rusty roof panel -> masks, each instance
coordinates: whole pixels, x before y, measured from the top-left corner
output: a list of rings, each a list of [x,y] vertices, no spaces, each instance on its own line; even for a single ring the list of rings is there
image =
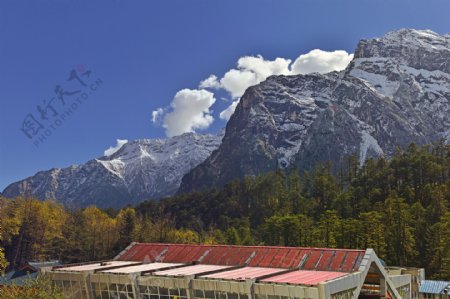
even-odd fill
[[[322,256],[319,262],[315,268],[315,270],[320,270],[324,271],[329,269],[328,268],[329,265],[336,253],[336,251],[332,250],[334,251],[324,251]]]
[[[279,249],[274,248],[270,248],[267,253],[263,258],[259,264],[258,265],[258,266],[263,267],[267,267],[270,265],[278,250]]]
[[[261,261],[266,253],[267,253],[269,249],[267,248],[259,248],[255,250],[255,256],[254,256],[249,264],[249,266],[258,266],[258,265]]]
[[[181,252],[176,256],[178,257],[180,261],[189,262],[195,261],[208,249],[206,248],[202,248],[198,246],[189,246],[191,247],[187,247],[187,254],[185,254],[182,252]]]
[[[336,251],[336,254],[333,259],[329,267],[330,270],[335,271],[340,271],[341,267],[341,265],[345,257],[347,252],[345,251]]]
[[[305,263],[304,264],[300,269],[311,270],[315,269],[317,263],[322,255],[322,251],[316,250],[317,251],[312,251],[309,255]]]
[[[235,265],[240,265],[238,266],[245,265],[245,264],[250,257],[252,253],[252,251],[247,248],[243,247],[241,247],[239,251],[239,253],[234,256],[233,255],[232,264]]]
[[[280,249],[275,255],[270,265],[272,267],[281,267],[282,261],[284,257],[288,254],[289,250],[290,249]]]
[[[206,256],[202,262],[206,264],[211,264],[216,261],[221,260],[222,257],[226,249],[227,248],[222,247],[218,247],[216,248],[211,248],[211,252]]]
[[[352,270],[359,255],[359,252],[348,252],[348,253],[341,268],[341,271],[347,272]]]
[[[280,267],[284,268],[288,268],[292,267],[292,265],[296,257],[299,253],[299,251],[298,250],[290,249],[289,251],[282,261]]]
[[[164,256],[164,260],[172,260],[180,253],[184,250],[185,246],[186,245],[175,245],[169,247],[168,250]]]
[[[298,267],[303,265],[305,261],[308,256],[308,250],[302,249],[301,250],[300,248],[299,253],[293,261],[292,268],[298,268]]]
[[[239,261],[239,265],[246,265],[246,264],[252,256],[252,254],[256,251],[252,248],[243,248],[243,253]]]

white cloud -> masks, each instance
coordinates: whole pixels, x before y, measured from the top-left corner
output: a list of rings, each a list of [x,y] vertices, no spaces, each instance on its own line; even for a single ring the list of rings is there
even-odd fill
[[[255,73],[247,70],[241,70],[233,69],[228,71],[220,81],[221,87],[227,91],[234,98],[238,98],[243,95],[243,94],[248,87],[259,83]]]
[[[306,54],[301,55],[291,64],[291,59],[279,58],[272,60],[266,60],[261,55],[241,57],[237,63],[237,68],[229,70],[220,80],[216,75],[211,75],[200,83],[200,87],[204,88],[221,89],[227,91],[234,100],[231,105],[220,113],[220,118],[226,120],[230,118],[234,111],[240,98],[248,87],[258,84],[272,75],[288,75],[305,74],[315,72],[324,73],[334,71],[338,71],[344,69],[352,59],[353,55],[341,50],[330,52],[315,49]]]
[[[234,112],[239,102],[239,100],[234,100],[231,105],[220,113],[219,117],[224,120],[227,121],[229,120],[231,116]]]
[[[321,73],[325,73],[333,71],[339,71],[345,69],[346,67],[353,58],[353,54],[350,54],[345,51],[341,50],[330,52],[324,51],[319,49],[315,49],[306,54],[300,55],[294,62],[291,67],[291,74],[306,74],[316,72]]]
[[[255,85],[265,80],[268,76],[272,75],[289,74],[289,66],[292,60],[281,58],[277,58],[273,61],[264,59],[261,55],[256,56],[246,56],[239,59],[237,63],[237,68],[229,70],[220,80],[215,75],[211,75],[200,83],[200,87],[203,88],[224,89],[235,99],[240,97],[249,86]]]
[[[238,69],[248,70],[256,74],[257,80],[265,80],[268,76],[273,75],[289,74],[289,66],[291,62],[291,59],[277,58],[274,61],[266,60],[260,55],[256,56],[249,56],[243,57],[238,60]]]
[[[124,139],[125,140],[119,139],[116,140],[116,145],[114,147],[110,147],[106,150],[104,151],[104,155],[106,156],[110,156],[119,150],[124,144],[128,143],[128,140]]]
[[[210,88],[217,89],[221,88],[221,86],[216,75],[210,75],[208,78],[200,82],[199,87],[201,89]]]
[[[177,92],[170,105],[172,109],[172,111],[166,114],[163,121],[163,126],[166,130],[166,135],[170,137],[182,134],[188,132],[192,132],[198,129],[206,129],[211,125],[214,119],[209,108],[214,104],[216,100],[213,93],[203,89],[198,90],[184,89]]]
[[[152,111],[152,123],[157,124],[164,113],[164,109],[162,108],[157,108],[156,110]]]

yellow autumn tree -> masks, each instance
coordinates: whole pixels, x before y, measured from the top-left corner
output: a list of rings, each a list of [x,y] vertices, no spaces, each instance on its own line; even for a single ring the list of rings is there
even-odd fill
[[[6,268],[8,264],[4,254],[4,250],[2,246],[0,246],[0,275]],[[0,225],[0,245],[2,241],[2,228]]]
[[[61,205],[52,201],[41,201],[34,199],[21,197],[2,203],[0,222],[3,229],[3,242],[11,247],[11,260],[12,266],[17,266],[25,262],[32,260],[45,260],[58,255],[63,237],[61,231],[67,217],[67,213]]]
[[[84,249],[84,255],[90,260],[96,260],[110,258],[114,250],[113,251],[115,245],[118,240],[117,224],[117,220],[111,217],[105,212],[96,207],[92,206],[82,210],[83,224],[82,234],[80,237],[81,245]]]

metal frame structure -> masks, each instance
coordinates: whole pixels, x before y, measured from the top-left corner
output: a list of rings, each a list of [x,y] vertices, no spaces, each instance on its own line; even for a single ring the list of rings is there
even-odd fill
[[[389,275],[372,249],[358,250],[257,246],[221,246],[166,244],[148,244],[132,243],[112,261],[54,267],[45,272],[55,283],[63,289],[66,298],[104,298],[179,299],[317,299],[384,298],[411,299],[411,275]]]

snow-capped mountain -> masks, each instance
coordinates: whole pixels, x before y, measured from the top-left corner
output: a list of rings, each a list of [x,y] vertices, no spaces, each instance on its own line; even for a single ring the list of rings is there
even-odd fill
[[[206,187],[222,185],[234,178],[241,178],[246,175],[255,175],[280,168],[293,167],[306,170],[319,161],[331,160],[336,167],[345,156],[357,154],[362,164],[368,158],[384,154],[388,156],[398,147],[404,147],[413,142],[418,144],[431,143],[443,137],[448,143],[450,139],[450,35],[442,36],[431,31],[405,29],[389,33],[385,37],[359,41],[354,58],[345,70],[331,73],[288,76],[272,76],[258,85],[248,88],[227,125],[226,132],[221,145],[209,158],[184,176],[179,192],[198,190]]]
[[[82,165],[63,168],[56,168],[46,171],[39,172],[33,176],[10,185],[2,192],[3,196],[10,197],[21,195],[31,195],[41,199],[55,199],[69,206],[82,207],[93,204],[102,207],[120,207],[150,198],[159,198],[171,195],[178,189],[183,175],[203,161],[219,146],[223,133],[216,135],[205,135],[190,133],[185,134],[167,139],[147,139],[133,141],[125,144],[117,151],[111,155],[91,160]]]

